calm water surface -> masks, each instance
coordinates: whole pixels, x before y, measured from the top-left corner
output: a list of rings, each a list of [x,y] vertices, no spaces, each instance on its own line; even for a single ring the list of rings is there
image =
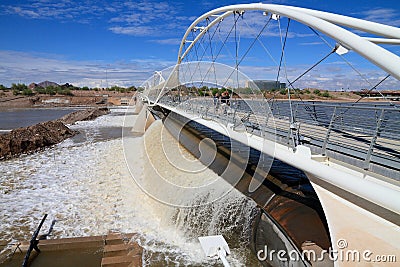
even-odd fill
[[[17,128],[21,127],[25,127],[46,121],[57,119],[69,113],[79,110],[75,108],[31,108],[29,109],[14,109],[0,110],[0,130],[8,130]]]

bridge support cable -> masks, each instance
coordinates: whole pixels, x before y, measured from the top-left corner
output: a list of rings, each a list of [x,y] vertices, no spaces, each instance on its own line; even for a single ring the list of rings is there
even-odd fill
[[[220,33],[221,32],[218,32],[218,36],[222,44],[215,58],[216,59],[212,61],[215,62],[217,58],[220,54],[221,53],[223,48],[225,48],[232,58],[234,58],[229,49],[229,48],[226,47],[227,40],[228,40],[231,34],[234,29],[236,23],[239,18],[238,16],[237,19],[234,20],[234,23],[230,29],[230,30],[224,40],[222,40]]]
[[[211,67],[213,68],[213,72],[215,81],[215,86],[218,87],[217,77],[214,64],[214,55],[213,50],[212,41],[214,37],[216,32],[218,29],[221,22],[221,20],[220,20],[212,35],[213,36],[211,36],[209,31],[207,31],[209,43],[211,58],[212,63],[210,69]],[[207,20],[207,26],[208,28],[210,24],[209,23],[210,19],[208,17]],[[212,91],[211,94],[212,96]],[[208,71],[207,72],[208,74]]]
[[[235,64],[236,78],[237,88],[239,88],[238,71],[238,53],[239,45],[237,37],[237,23],[234,24],[234,29],[235,47]],[[238,17],[241,17],[240,13],[236,12],[235,11],[234,16],[238,15]],[[232,99],[233,97],[233,90],[232,90],[230,98]]]
[[[280,57],[280,63],[279,61],[278,71],[277,75],[276,82],[279,82],[279,79],[281,67],[284,54],[284,52],[286,44],[287,38],[290,22],[290,18],[288,18],[288,24],[287,22],[286,32],[284,40],[282,49]]]
[[[360,98],[355,101],[351,103],[351,105],[344,110],[339,114],[336,117],[336,119],[339,119],[343,117],[348,110],[364,98],[364,96],[360,96]],[[388,78],[390,77],[390,74],[388,74],[376,84],[370,89],[369,89],[365,95],[366,95],[373,91],[374,90]],[[393,106],[396,110],[397,108],[398,107],[390,102],[391,106]]]
[[[259,43],[260,45],[270,58],[272,61],[273,62],[274,62],[277,67],[278,65],[278,63],[277,62],[270,52],[266,47],[260,38],[256,38],[256,39]],[[256,35],[257,37],[257,33],[253,31],[253,30],[249,25],[246,20],[243,20],[246,25],[248,30],[254,32],[252,33],[256,33],[255,37]],[[272,19],[271,16],[270,17],[267,24],[268,26],[269,21]],[[265,25],[264,27],[266,27]]]
[[[331,55],[336,52],[336,51],[338,47],[337,45],[336,47],[321,59],[310,67],[304,72],[301,74],[296,78],[292,81],[286,80],[289,82],[289,86],[291,86],[294,90],[294,88],[293,84],[300,79],[306,74],[321,63]]]
[[[347,60],[342,54],[337,53],[340,58],[352,69],[356,72],[358,76],[371,86],[371,87],[374,88],[367,92],[370,92],[378,86],[378,85],[373,85],[367,77],[363,74],[356,68],[354,67],[352,63]],[[313,28],[309,27],[307,28],[311,29],[328,47],[338,50],[337,49],[338,44],[336,44],[335,48],[328,42],[316,31]],[[390,104],[390,105],[395,107],[396,108],[398,107],[392,103],[392,101],[385,96],[379,91],[377,91],[382,97],[383,99],[387,100]],[[385,80],[390,76],[392,75],[388,74],[389,75],[382,80]],[[360,98],[356,103],[360,101],[363,98]]]
[[[369,32],[367,25],[369,25],[380,35],[389,27],[378,23],[372,23],[362,20],[356,20],[345,16],[341,16],[342,23],[336,21],[332,19],[335,14],[325,13],[323,17],[318,12],[318,15],[312,14],[306,10],[300,9],[293,7],[269,4],[255,3],[253,4],[244,4],[227,6],[215,9],[201,16],[190,26],[183,39],[184,41],[192,28],[207,17],[219,14],[221,18],[231,14],[236,10],[259,10],[265,12],[271,12],[275,14],[287,17],[295,20],[302,24],[309,26],[321,32],[334,39],[338,42],[351,49],[385,71],[400,80],[400,57],[385,49],[337,25],[345,23],[349,28],[361,28],[367,32]],[[178,57],[178,59],[181,55],[181,47]],[[396,29],[395,27],[390,27]]]
[[[299,135],[298,127],[294,115],[290,92],[290,88],[288,86],[288,98],[290,113],[290,122],[288,134],[288,144],[290,143],[289,140],[290,138],[292,142],[292,148],[295,149],[295,148],[299,143],[300,138]],[[286,43],[290,22],[290,18],[288,18],[288,23],[286,29],[285,37],[283,41],[282,36],[282,31],[280,21],[280,16],[276,14],[276,17],[279,29],[281,45],[281,52],[280,63],[278,69],[278,74],[277,78],[279,78],[279,74],[281,67],[283,61],[284,67],[286,80],[288,80],[287,69],[286,65],[285,52]]]
[[[222,50],[225,47],[230,53],[229,49],[227,49],[225,45],[233,31],[234,31],[235,26],[233,24],[232,26],[229,31],[229,32],[223,41],[221,39],[222,44],[218,51],[218,52],[212,60],[212,63],[215,63]],[[213,39],[216,32],[217,34],[217,31],[219,36],[218,28],[220,28],[220,23],[221,25],[222,20],[219,20],[217,27],[214,32],[213,35]],[[203,84],[206,76],[207,76],[210,70],[210,68],[209,68],[206,73],[204,77],[201,77],[201,84]],[[199,66],[201,61],[200,61],[198,57],[197,58],[198,66]],[[193,72],[193,74],[190,80],[193,80],[193,78],[195,74],[195,72]],[[208,30],[212,23],[206,27],[207,31],[209,31]],[[239,17],[233,21],[236,24]],[[186,50],[184,55],[186,57],[188,50]],[[205,33],[203,33],[201,39],[204,37]],[[196,37],[195,40],[197,39],[198,41],[198,37]],[[191,47],[195,46],[196,45],[191,45]],[[204,53],[201,59],[202,60]],[[215,73],[215,68],[214,71]]]
[[[255,43],[259,38],[269,24],[270,20],[271,22],[271,17],[264,25],[262,29],[259,32],[245,52],[239,61],[235,64],[235,68],[234,69],[227,78],[223,86],[225,86],[235,71],[236,70],[238,70],[238,67],[242,62],[253,47]]]
[[[211,19],[207,18],[206,19],[207,24],[204,30],[208,36],[209,45],[211,56],[211,60],[212,64],[211,65],[207,70],[204,76],[205,78],[208,75],[212,67],[213,70],[215,82],[215,86],[217,87],[218,85],[216,73],[214,64],[219,54],[218,52],[218,55],[214,57],[212,42],[217,32],[220,28],[220,23],[221,25],[222,19],[215,19],[218,20],[218,24],[215,28],[213,33],[211,37],[209,29],[213,24],[215,24],[213,20],[210,24],[210,20]],[[198,64],[200,64],[206,52],[207,48],[206,46],[204,49],[203,53],[200,59]],[[201,85],[205,84],[204,83],[204,79],[201,79]],[[192,75],[190,81],[193,78],[194,74]]]
[[[196,58],[197,63],[198,62],[200,62],[201,59],[199,59],[198,52],[198,50],[196,46],[197,44],[197,46],[199,46],[198,43],[201,44],[202,38],[203,40],[204,35],[202,35],[202,36],[198,42],[197,41],[196,43],[194,46]],[[198,63],[196,68],[195,67],[194,73],[196,73],[196,69],[198,69],[199,71],[200,77],[202,76],[199,65],[200,63]],[[193,39],[197,39],[195,38],[194,37],[194,30],[192,30]],[[191,80],[193,79],[193,75],[190,79]]]
[[[227,42],[233,31],[234,33],[235,31],[235,41],[236,39],[236,25],[240,17],[241,16],[237,16],[236,18],[236,14],[237,13],[233,12],[234,16],[234,24],[233,24],[224,40],[223,39],[222,44],[215,57],[213,58],[212,63],[215,63],[222,50],[224,47],[226,48],[228,52],[230,52],[226,45]],[[205,76],[207,76],[209,72],[210,68],[209,67]],[[201,79],[201,84],[205,83],[204,82],[204,80],[202,77]],[[222,86],[224,87],[226,85],[226,81]],[[219,26],[221,22],[221,20],[218,25]],[[214,69],[214,74],[215,72],[215,67]],[[200,60],[199,63],[197,64],[200,64]],[[216,30],[215,32],[217,32]]]

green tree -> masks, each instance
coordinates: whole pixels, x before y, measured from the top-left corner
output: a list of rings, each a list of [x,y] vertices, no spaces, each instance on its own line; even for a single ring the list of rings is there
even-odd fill
[[[7,90],[9,89],[2,84],[0,84],[0,90]]]

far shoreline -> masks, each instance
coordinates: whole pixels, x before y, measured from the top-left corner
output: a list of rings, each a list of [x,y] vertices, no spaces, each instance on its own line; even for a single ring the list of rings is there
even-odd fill
[[[73,109],[85,109],[97,107],[97,108],[115,106],[128,105],[132,104],[132,100],[136,93],[137,92],[123,93],[116,92],[80,91],[73,91],[73,95],[68,96],[64,95],[42,95],[42,94],[31,96],[13,96],[12,94],[8,94],[0,96],[0,112],[10,110],[33,108],[38,109],[50,109],[54,108]],[[400,104],[400,100],[393,100],[382,98],[377,99],[376,97],[362,97],[350,92],[341,92],[329,91],[329,97],[324,97],[320,95],[310,94],[293,94],[291,100],[296,102],[300,101],[313,103],[313,102],[336,103],[352,103],[356,102],[360,103],[383,104]],[[289,101],[288,97],[279,93],[272,93],[267,91],[263,93],[266,100],[274,99],[274,101]]]

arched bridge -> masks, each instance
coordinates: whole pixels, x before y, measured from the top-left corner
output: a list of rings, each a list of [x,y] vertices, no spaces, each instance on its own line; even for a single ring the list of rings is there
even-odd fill
[[[333,249],[340,250],[339,242],[345,238],[350,248],[362,251],[369,250],[377,254],[399,251],[400,195],[400,106],[393,102],[363,103],[361,97],[339,102],[315,101],[322,99],[320,95],[315,100],[303,89],[344,87],[351,86],[378,94],[380,89],[400,88],[400,58],[396,53],[400,44],[400,29],[396,27],[331,13],[290,6],[257,3],[225,6],[203,14],[192,23],[184,34],[179,49],[176,65],[156,73],[144,83],[141,99],[147,109],[159,111],[185,123],[193,122],[202,128],[226,137],[301,171],[308,178],[318,197],[325,215]],[[272,86],[268,92],[259,87],[245,74],[266,77]],[[248,192],[255,192],[263,182],[255,178],[249,185]],[[264,163],[259,165],[268,172],[272,166]]]

